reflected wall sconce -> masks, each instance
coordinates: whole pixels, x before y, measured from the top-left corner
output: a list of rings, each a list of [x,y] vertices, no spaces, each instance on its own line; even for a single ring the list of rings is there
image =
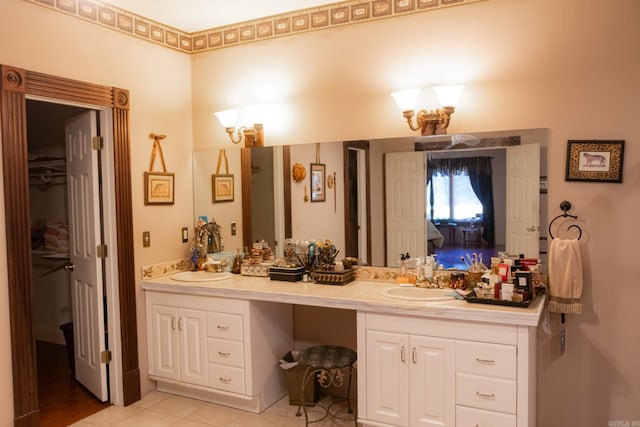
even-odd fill
[[[448,86],[434,86],[433,88],[438,97],[441,107],[434,110],[429,110],[423,109],[417,112],[416,117],[416,124],[414,124],[413,119],[418,96],[420,89],[413,89],[391,93],[391,95],[395,100],[411,130],[420,130],[421,135],[431,135],[446,134],[446,130],[450,123],[451,117],[455,110],[455,106],[458,100],[464,86],[460,85],[450,85]]]
[[[237,109],[230,109],[214,113],[228,134],[232,142],[235,144],[241,143],[244,138],[245,147],[264,147],[264,138],[263,123],[255,123],[250,126],[242,126],[238,128],[236,133],[236,126],[242,109]],[[259,111],[259,107],[252,107],[254,106],[244,108],[250,117],[258,115]]]

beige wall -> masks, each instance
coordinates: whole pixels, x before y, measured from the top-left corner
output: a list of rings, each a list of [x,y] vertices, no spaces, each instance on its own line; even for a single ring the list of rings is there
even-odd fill
[[[151,389],[152,383],[146,380],[146,335],[144,323],[144,302],[140,288],[140,267],[154,262],[182,258],[188,245],[181,243],[180,227],[193,225],[191,154],[192,150],[192,129],[190,60],[188,56],[135,39],[21,0],[2,0],[0,4],[0,63],[102,85],[124,88],[130,91],[131,108],[130,123],[131,141],[134,248],[135,252],[136,284],[138,290],[138,337],[140,345],[140,363],[143,380],[143,394]],[[152,142],[148,135],[152,132],[168,135],[162,143],[168,170],[176,173],[175,206],[143,206],[143,173],[149,165]],[[4,320],[0,329],[0,378],[11,379],[9,324],[6,292],[0,292],[0,311]],[[10,379],[0,387],[0,425],[11,425],[13,417],[12,389]],[[147,249],[142,248],[141,237],[143,229],[151,231],[152,247]],[[0,281],[6,290],[6,258],[2,256],[0,262]],[[5,245],[4,221],[0,221],[0,241]]]
[[[194,103],[194,146],[205,146],[225,131],[210,117],[214,111],[270,99],[261,89],[271,89],[288,108],[286,133],[265,123],[266,144],[291,144],[411,135],[388,94],[393,90],[444,83],[464,83],[466,87],[449,132],[548,128],[549,217],[560,213],[559,201],[570,200],[584,230],[585,264],[584,314],[567,317],[567,354],[559,354],[558,318],[552,317],[554,337],[539,336],[538,426],[607,425],[609,420],[640,420],[637,403],[640,399],[639,336],[634,325],[640,292],[632,272],[636,213],[640,206],[640,194],[637,190],[640,156],[636,148],[640,130],[636,124],[640,109],[635,97],[640,91],[640,57],[638,53],[640,3],[633,0],[617,0],[614,5],[593,0],[518,0],[492,0],[471,5],[258,43],[197,55],[193,61]],[[626,139],[624,184],[564,182],[566,141],[570,139]]]
[[[393,90],[444,83],[462,83],[467,85],[449,132],[537,128],[548,128],[549,217],[558,213],[560,200],[570,199],[584,231],[585,259],[584,314],[569,316],[567,324],[567,354],[559,355],[558,318],[552,318],[554,337],[539,336],[538,426],[607,425],[608,420],[639,420],[640,372],[637,366],[640,344],[635,315],[640,289],[633,277],[636,211],[640,208],[640,194],[637,190],[640,156],[635,148],[640,132],[637,126],[640,61],[638,52],[640,4],[634,0],[617,0],[614,7],[597,0],[490,0],[476,4],[240,46],[188,57],[18,0],[0,1],[0,62],[105,85],[121,86],[131,91],[132,172],[136,266],[181,257],[188,248],[179,241],[179,227],[192,225],[191,151],[227,145],[226,135],[212,115],[213,111],[266,100],[282,102],[281,124],[264,125],[268,145],[350,140],[411,135],[388,94]],[[573,183],[564,181],[566,140],[571,139],[626,139],[624,184]],[[144,207],[142,200],[142,173],[148,166],[150,147],[149,131],[169,135],[163,144],[169,168],[177,173],[176,205],[169,207]],[[10,386],[0,388],[0,425],[11,419],[12,397]],[[146,375],[146,356],[143,305],[139,296],[139,331],[141,375]],[[4,350],[0,365],[2,378],[10,378],[9,350]],[[143,250],[138,237],[144,229],[152,231],[152,248]],[[0,346],[9,349],[8,321],[0,330]],[[7,296],[0,292],[0,312],[7,313]],[[0,261],[0,280],[6,281],[6,260]],[[149,390],[149,383],[143,379],[143,392]]]

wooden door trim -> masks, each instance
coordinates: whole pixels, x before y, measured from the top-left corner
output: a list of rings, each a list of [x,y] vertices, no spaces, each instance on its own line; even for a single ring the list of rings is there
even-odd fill
[[[6,65],[0,65],[0,111],[2,146],[9,303],[14,401],[14,426],[37,426],[39,421],[38,392],[36,369],[35,339],[32,316],[30,221],[26,121],[26,96],[40,96],[56,100],[67,101],[112,108],[113,114],[116,214],[118,254],[119,305],[121,330],[124,405],[128,405],[140,399],[140,378],[138,360],[133,240],[129,142],[129,96],[126,90],[90,84],[31,71]]]

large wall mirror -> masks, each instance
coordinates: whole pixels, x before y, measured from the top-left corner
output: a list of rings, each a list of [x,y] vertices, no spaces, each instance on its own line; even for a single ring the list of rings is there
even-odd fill
[[[235,176],[236,196],[231,204],[212,203],[211,175],[215,173],[218,150],[194,152],[194,217],[208,211],[222,225],[223,238],[232,243],[226,249],[242,248],[248,242],[263,239],[278,247],[286,236],[301,240],[331,239],[343,255],[356,256],[366,264],[377,266],[396,266],[396,255],[407,252],[414,256],[448,251],[454,254],[439,260],[447,266],[455,266],[459,253],[505,251],[539,257],[540,247],[539,229],[544,229],[546,199],[541,200],[540,179],[546,175],[546,128],[428,137],[411,137],[362,141],[340,142],[246,149],[227,148],[231,172]],[[453,212],[442,213],[442,196],[437,189],[447,188],[447,198],[456,197],[455,178],[444,188],[442,182],[427,185],[427,173],[432,173],[426,164],[456,165],[470,158],[489,158],[492,170],[491,183],[494,207],[490,226],[487,215],[472,210],[461,211],[459,206],[451,204]],[[324,202],[310,203],[310,163],[324,164]],[[307,177],[299,182],[292,181],[291,166],[297,163],[306,167]],[[418,177],[407,175],[409,160],[426,166]],[[230,236],[230,223],[236,223],[237,235]],[[251,186],[241,181],[243,177],[251,176]],[[484,231],[493,228],[489,242]],[[415,221],[413,229],[408,219],[412,214]],[[243,235],[250,229],[251,236]]]

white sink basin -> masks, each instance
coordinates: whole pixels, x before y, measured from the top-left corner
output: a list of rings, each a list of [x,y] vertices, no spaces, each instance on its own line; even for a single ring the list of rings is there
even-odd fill
[[[223,280],[227,279],[232,277],[232,273],[228,272],[222,272],[218,273],[214,272],[198,271],[186,271],[184,272],[177,273],[169,277],[173,280],[185,282],[207,282]]]
[[[450,300],[455,298],[450,294],[454,291],[450,289],[428,288],[394,286],[381,290],[381,295],[391,298],[403,300],[432,301],[437,301]]]

